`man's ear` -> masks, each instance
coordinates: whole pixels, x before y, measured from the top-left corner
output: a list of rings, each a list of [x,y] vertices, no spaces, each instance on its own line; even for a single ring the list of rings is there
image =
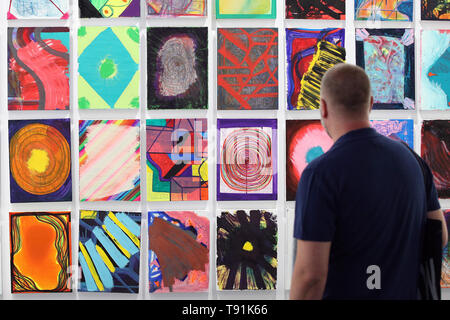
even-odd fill
[[[328,116],[328,107],[326,102],[322,97],[320,100],[320,109],[321,117],[323,118],[327,118]]]
[[[370,98],[370,103],[369,112],[371,112],[373,108],[374,99],[372,95]]]

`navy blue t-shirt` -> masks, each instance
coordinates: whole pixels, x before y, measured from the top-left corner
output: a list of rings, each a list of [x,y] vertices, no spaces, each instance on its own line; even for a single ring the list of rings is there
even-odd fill
[[[372,128],[364,128],[349,132],[337,140],[329,151],[311,162],[303,172],[298,187],[296,198],[296,211],[294,229],[294,238],[307,241],[331,242],[331,247],[328,276],[323,299],[416,299],[420,244],[427,211],[438,210],[440,207],[430,168],[423,162],[426,173],[426,187],[424,183],[424,175],[416,158],[404,144],[381,135]],[[367,285],[367,280],[373,274],[368,272],[368,266],[379,266],[381,289],[370,290]]]

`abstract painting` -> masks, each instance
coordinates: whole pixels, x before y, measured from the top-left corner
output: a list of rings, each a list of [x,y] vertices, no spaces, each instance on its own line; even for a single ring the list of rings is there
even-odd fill
[[[209,286],[209,273],[210,223],[208,218],[195,212],[189,211],[174,211],[172,212],[157,211],[153,212],[149,212],[149,227],[148,231],[149,239],[149,283],[150,293],[169,292],[203,292],[208,290]]]
[[[71,266],[71,225],[70,212],[14,212],[9,215],[10,221],[11,293],[71,292],[69,267]]]
[[[372,93],[374,100],[374,109],[415,109],[415,89],[414,44],[414,29],[356,29],[356,64],[364,69],[368,75],[371,81]]]
[[[288,110],[305,110],[319,109],[320,105],[320,86],[322,78],[326,71],[335,65],[339,63],[345,62],[345,30],[341,28],[336,29],[286,29],[287,63],[287,73],[288,89],[287,100]]]
[[[422,30],[421,34],[422,38],[421,51],[421,108],[424,110],[450,110],[450,70],[448,66],[450,61],[450,30]]]
[[[147,0],[148,16],[174,17],[191,16],[196,16],[200,17],[202,16],[206,16],[206,12],[207,0]]]
[[[70,54],[69,49],[70,45],[69,28],[65,27],[26,27],[22,28],[8,28],[8,110],[69,110],[70,102],[69,71]]]
[[[9,0],[9,6],[7,15],[8,19],[68,19],[69,15],[69,0]]]
[[[286,201],[294,201],[295,199],[297,188],[299,182],[303,171],[309,163],[329,150],[333,144],[333,140],[330,138],[321,124],[320,120],[286,120]]]
[[[304,170],[309,163],[329,150],[333,144],[333,140],[328,135],[322,126],[320,120],[286,120],[286,201],[295,201],[297,187]],[[401,141],[409,145],[409,147],[414,148],[414,120],[410,119],[406,119],[398,120],[395,119],[391,120],[371,120],[372,127],[379,133],[394,140]]]
[[[79,0],[79,4],[80,18],[107,18],[130,17],[140,17],[140,0]]]
[[[276,0],[215,0],[216,8],[216,19],[242,19],[257,18],[276,19]]]
[[[286,0],[286,19],[316,19],[339,20],[345,20],[345,0],[301,0],[303,1],[295,0]]]
[[[80,201],[140,201],[141,197],[140,184],[140,124],[139,120],[79,120],[79,151]]]
[[[218,119],[217,126],[217,157],[218,161],[217,166],[217,201],[250,200],[277,200],[277,188],[277,119]]]
[[[442,266],[441,287],[444,288],[450,288],[450,240],[449,242],[445,248],[444,247]],[[450,233],[450,210],[444,210],[444,214],[446,221],[449,235]]]
[[[9,150],[10,172],[10,197],[11,203],[37,202],[51,202],[72,201],[71,152],[71,132],[69,119],[50,119],[46,120],[9,120]]]
[[[371,120],[371,126],[379,133],[394,140],[403,142],[407,144],[411,149],[414,149],[414,120],[410,119],[393,119],[391,120]]]
[[[139,293],[139,286],[140,249],[141,243],[141,213],[101,211],[87,211],[83,210],[80,212],[79,243],[79,252],[78,252],[80,272],[79,291],[86,292]]]
[[[440,198],[445,199],[450,199],[450,165],[449,167],[450,159],[450,120],[427,120],[423,122],[422,129],[422,135],[421,156],[428,164],[434,176],[434,182]]]
[[[206,109],[208,105],[208,27],[159,27],[147,29],[147,77],[148,99],[148,109]]]
[[[389,21],[413,21],[413,0],[355,0],[355,20]]]
[[[421,0],[421,20],[450,20],[450,4],[449,0]]]
[[[191,201],[208,200],[208,152],[207,119],[153,119],[147,121],[146,131],[147,149],[146,155],[147,171],[147,201]]]
[[[80,109],[139,109],[139,89],[140,85],[139,66],[139,49],[140,39],[138,27],[118,26],[112,27],[84,26],[78,29],[78,70],[79,74],[78,81],[78,105]]]
[[[264,109],[278,109],[278,33],[277,29],[269,28],[218,28],[218,55],[217,60],[218,77],[217,81],[218,89],[217,106],[219,110],[234,110],[241,109],[245,110]]]
[[[277,254],[278,228],[275,214],[265,210],[238,210],[234,211],[223,211],[217,218],[217,286],[219,290],[272,290],[276,289],[277,279]]]

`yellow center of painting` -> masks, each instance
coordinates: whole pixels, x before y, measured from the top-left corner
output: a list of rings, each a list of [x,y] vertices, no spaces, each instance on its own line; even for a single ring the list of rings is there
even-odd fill
[[[248,241],[246,242],[245,243],[243,247],[243,250],[250,252],[253,251],[253,245]]]
[[[38,149],[32,149],[30,157],[27,162],[27,165],[30,170],[33,170],[39,173],[42,173],[46,171],[48,167],[49,163],[49,157],[46,151]]]

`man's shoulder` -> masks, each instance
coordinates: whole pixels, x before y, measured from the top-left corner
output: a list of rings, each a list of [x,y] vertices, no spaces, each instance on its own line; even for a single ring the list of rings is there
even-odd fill
[[[338,163],[342,159],[351,156],[351,152],[356,152],[356,150],[352,151],[348,148],[352,146],[344,145],[333,145],[329,150],[313,160],[309,163],[308,167],[315,169],[324,169],[330,166],[329,165]]]
[[[334,171],[333,168],[334,167],[338,164],[337,158],[339,158],[340,154],[340,152],[335,149],[330,149],[330,150],[311,161],[306,167],[305,170],[306,171],[310,173],[324,173],[328,171]]]
[[[374,156],[375,151],[378,157],[386,157],[390,158],[402,155],[412,155],[405,143],[380,135],[372,138],[370,143],[366,140],[360,140],[355,143],[342,144],[337,146],[333,146],[330,150],[315,159],[309,163],[305,170],[316,173],[327,173],[339,174],[339,168],[348,167],[353,158],[358,157],[356,158],[364,157],[364,154]]]

